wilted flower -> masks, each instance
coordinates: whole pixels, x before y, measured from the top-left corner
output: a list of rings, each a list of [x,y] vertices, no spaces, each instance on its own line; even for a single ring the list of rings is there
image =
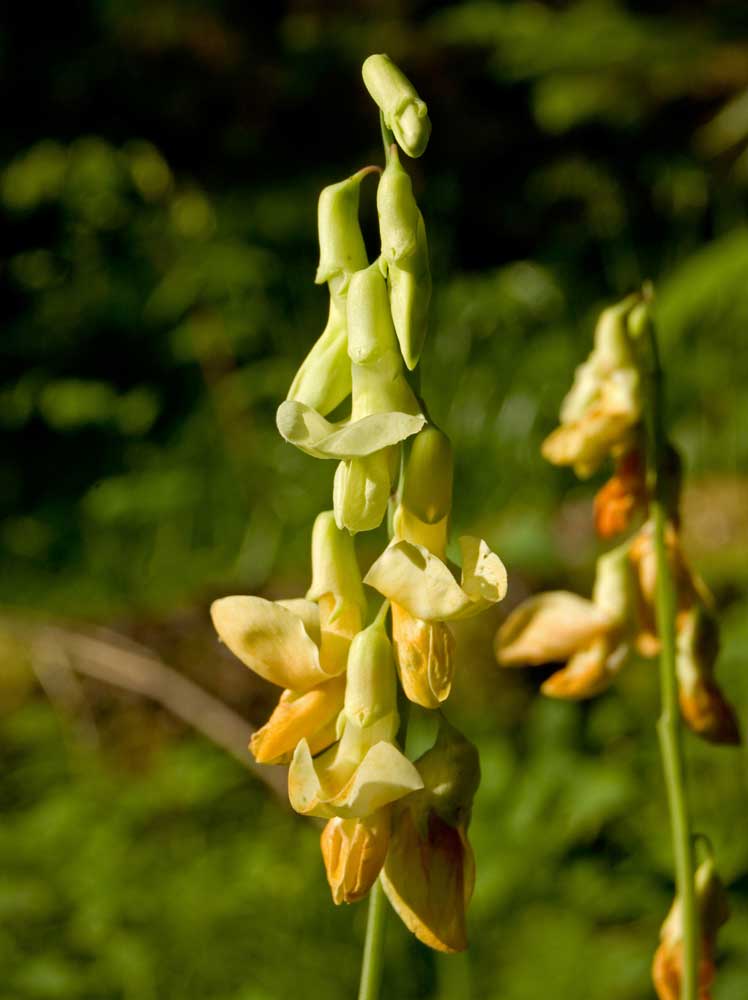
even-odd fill
[[[676,665],[681,713],[685,722],[694,733],[711,742],[734,745],[740,742],[739,724],[735,712],[724,696],[715,678],[715,670],[719,649],[719,637],[717,625],[712,613],[712,598],[703,582],[689,567],[682,549],[678,532],[672,523],[667,526],[665,537],[668,558],[676,595]],[[638,587],[639,633],[636,644],[643,656],[653,656],[659,653],[660,646],[654,614],[654,607],[657,575],[653,524],[647,521],[630,546],[630,558],[635,569]]]
[[[627,317],[640,298],[633,294],[617,305],[603,311],[596,327],[594,348],[586,362],[577,369],[572,387],[562,403],[560,415],[561,425],[549,435],[542,447],[543,456],[554,465],[572,465],[579,476],[586,477],[592,474],[607,456],[622,453],[630,448],[642,415],[641,378],[627,327]]]
[[[566,666],[549,677],[542,686],[543,693],[553,697],[575,699],[591,697],[605,690],[629,659],[631,648],[629,633],[633,595],[631,570],[626,545],[599,557],[592,600],[587,600],[565,591],[550,592],[530,598],[512,612],[497,633],[495,647],[497,661],[504,666],[538,665],[558,661],[566,661]]]
[[[361,819],[334,817],[328,821],[321,836],[321,848],[327,876],[335,904],[356,902],[366,895],[376,880],[384,863],[390,841],[390,807],[383,808]]]
[[[394,744],[399,722],[396,704],[396,680],[391,646],[382,622],[377,621],[355,637],[349,653],[344,707],[338,721],[338,743],[315,759],[307,742],[302,739],[296,748],[289,772],[289,798],[294,809],[300,813],[324,817],[363,818],[423,785],[419,773]]]
[[[431,130],[426,104],[420,99],[412,84],[386,54],[376,54],[368,57],[362,66],[362,74],[367,90],[382,112],[386,126],[393,132],[399,145],[407,155],[415,158],[421,156],[427,145]]]
[[[481,779],[477,749],[442,718],[436,743],[415,763],[423,779],[423,790],[407,797],[393,807],[393,822],[390,844],[382,875],[382,884],[391,904],[408,928],[427,946],[445,952],[457,952],[467,948],[466,910],[473,892],[475,874],[474,857],[467,835],[473,798]]]
[[[349,645],[362,625],[366,604],[351,537],[336,527],[332,512],[324,512],[316,518],[312,539],[313,585],[306,599],[273,602],[254,596],[230,596],[215,601],[211,608],[213,622],[220,637],[237,657],[261,677],[286,689],[268,723],[254,735],[250,747],[260,762],[273,763],[286,761],[301,737],[306,737],[317,751],[333,742],[335,736],[333,724],[343,705],[344,686],[339,675],[345,670]]]
[[[595,525],[598,536],[602,538],[609,538],[629,529],[637,515],[646,511],[647,504],[646,471],[644,465],[644,456],[640,448],[633,448],[618,457],[614,474],[597,493],[594,500]]]
[[[697,905],[699,910],[700,943],[699,984],[699,1000],[710,1000],[715,970],[714,956],[717,932],[729,917],[727,895],[710,857],[699,866],[695,874],[695,888]],[[662,927],[660,936],[661,942],[655,954],[652,969],[652,976],[658,1000],[680,1000],[683,969],[683,934],[681,904],[677,896]]]

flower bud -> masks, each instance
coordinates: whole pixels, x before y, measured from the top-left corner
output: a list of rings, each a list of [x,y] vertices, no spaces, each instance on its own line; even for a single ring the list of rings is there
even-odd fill
[[[329,820],[321,834],[321,848],[327,876],[335,905],[356,902],[364,897],[374,884],[384,863],[390,838],[390,807],[385,807],[362,819],[345,819],[338,817]]]
[[[312,534],[312,582],[306,599],[318,601],[320,616],[320,662],[330,674],[340,673],[345,667],[351,640],[360,630],[367,611],[367,605],[352,539],[349,533],[337,527],[333,511],[318,514]]]
[[[347,307],[349,333],[348,350],[350,359],[355,365],[369,366],[387,364],[386,374],[393,378],[401,367],[390,311],[385,280],[377,262],[356,272],[351,278],[348,290]]]
[[[389,263],[397,263],[413,254],[416,248],[419,212],[413,193],[411,179],[400,163],[397,146],[393,144],[390,148],[388,161],[377,188],[377,203],[382,255]]]
[[[704,739],[714,743],[733,745],[740,744],[740,731],[737,716],[714,679],[714,671],[719,649],[719,639],[717,625],[714,619],[703,607],[698,605],[678,615],[676,639],[676,666],[681,714],[691,730]]]
[[[382,112],[386,126],[392,130],[399,145],[406,154],[414,158],[421,156],[427,145],[431,130],[426,104],[420,99],[410,81],[385,53],[368,56],[363,65],[362,75],[367,90]]]
[[[602,373],[606,374],[618,369],[636,367],[627,321],[633,309],[640,301],[640,293],[634,293],[615,305],[603,310],[597,323],[594,335],[594,359],[596,368]]]
[[[401,505],[426,524],[433,525],[441,521],[450,513],[452,502],[453,474],[453,458],[452,447],[447,435],[433,425],[428,425],[413,438],[407,463]]]
[[[340,529],[346,528],[352,534],[377,528],[382,522],[386,513],[399,451],[397,447],[390,447],[366,456],[341,461],[336,470],[333,487],[333,500],[336,522]]]
[[[700,957],[698,974],[699,996],[703,1000],[708,1000],[715,973],[714,955],[717,931],[729,918],[729,909],[725,890],[715,870],[713,859],[710,857],[698,867],[694,877],[696,898],[699,914],[700,944]],[[680,900],[677,896],[660,931],[660,944],[655,954],[652,969],[652,979],[659,1000],[680,1000],[683,971],[683,942],[682,909]]]
[[[392,318],[403,358],[408,369],[413,370],[418,363],[427,332],[429,309],[432,291],[432,282],[429,263],[428,245],[423,217],[418,210],[416,249],[410,256],[388,266],[388,280]]]
[[[337,407],[351,393],[351,371],[347,348],[346,300],[344,296],[331,294],[328,319],[325,329],[300,366],[288,392],[287,399],[303,403],[325,416]]]
[[[393,907],[409,929],[427,946],[445,952],[463,951],[467,946],[466,910],[473,891],[475,876],[474,856],[467,835],[473,797],[480,779],[477,750],[445,721],[441,720],[440,730],[435,746],[415,763],[424,783],[424,789],[404,799],[393,809],[394,817],[390,845],[382,874],[382,885]]]
[[[333,511],[319,513],[315,521],[312,533],[312,580],[307,596],[307,600],[319,600],[327,594],[333,594],[337,606],[345,601],[356,606],[362,618],[366,616],[367,604],[364,593],[354,545],[351,536],[336,526]]]
[[[481,775],[478,752],[475,746],[461,733],[442,717],[439,724],[438,735],[433,747],[418,759],[416,764],[424,783],[423,796],[428,798],[429,806],[446,822],[453,826],[468,824],[474,797],[480,784]]]
[[[345,180],[324,188],[320,195],[318,205],[318,230],[320,250],[320,260],[315,279],[316,284],[321,284],[345,272],[351,273],[366,267],[368,262],[365,246],[358,219],[360,188],[361,181],[368,174],[379,169],[375,167],[366,167]]]
[[[361,728],[367,728],[390,714],[394,716],[395,735],[397,723],[395,668],[391,644],[382,624],[376,622],[356,635],[352,643],[349,654],[344,709],[345,717]]]

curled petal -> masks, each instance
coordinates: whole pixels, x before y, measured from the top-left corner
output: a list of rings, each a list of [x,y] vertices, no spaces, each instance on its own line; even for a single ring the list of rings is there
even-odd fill
[[[607,636],[602,636],[593,640],[588,647],[579,651],[572,656],[565,667],[552,675],[541,687],[542,693],[548,696],[568,700],[577,700],[593,697],[607,689],[628,660],[630,651],[628,645],[622,644],[611,650],[611,644]]]
[[[567,591],[554,591],[532,597],[522,603],[510,614],[497,633],[495,647],[497,661],[504,666],[538,665],[550,662],[568,660],[574,653],[588,645],[593,639],[606,633],[612,626],[610,619],[592,602]]]
[[[390,814],[388,808],[384,808],[363,819],[345,819],[338,817],[330,819],[326,825],[321,836],[321,848],[327,876],[335,904],[356,902],[366,895],[376,880],[384,863],[390,839]]]
[[[579,478],[587,478],[593,474],[615,447],[625,447],[629,440],[629,433],[637,421],[630,414],[606,411],[601,408],[594,408],[582,419],[570,424],[563,424],[554,430],[544,441],[541,449],[543,457],[553,464],[561,466],[573,466]]]
[[[382,875],[382,885],[393,907],[408,928],[422,943],[434,949],[449,953],[463,951],[467,946],[466,921],[466,907],[472,892],[474,877],[474,864],[472,850],[463,831],[448,824],[433,812],[429,814],[425,831],[420,833],[412,810],[406,807],[399,811],[393,827],[390,845]]]
[[[426,421],[423,415],[398,412],[373,413],[358,420],[335,423],[329,421],[315,410],[296,400],[287,400],[279,406],[276,419],[278,429],[285,440],[314,457],[333,459],[349,459],[368,455],[398,443],[416,433],[423,427]]]
[[[284,691],[268,722],[253,734],[249,747],[258,763],[271,764],[288,763],[296,746],[301,739],[307,739],[312,753],[318,753],[331,745],[336,739],[335,723],[342,708],[345,690],[345,679],[342,675],[301,694],[288,690]]]
[[[359,764],[346,769],[336,766],[336,747],[314,760],[307,742],[302,740],[297,746],[289,771],[289,797],[292,807],[299,813],[327,818],[338,816],[345,818],[358,818],[367,816],[386,805],[424,786],[415,766],[390,742],[383,740],[374,744],[365,754]]]
[[[330,678],[321,665],[318,647],[307,632],[301,619],[285,607],[258,597],[242,596],[231,596],[214,601],[211,607],[212,620],[220,638],[237,657],[260,676],[274,684],[297,691],[305,691]]]
[[[460,537],[463,566],[460,585],[446,564],[423,546],[402,540],[394,540],[371,567],[364,581],[393,602],[399,604],[415,617],[430,621],[446,621],[467,618],[479,613],[505,596],[507,584],[506,570],[500,559],[482,540],[469,536]]]

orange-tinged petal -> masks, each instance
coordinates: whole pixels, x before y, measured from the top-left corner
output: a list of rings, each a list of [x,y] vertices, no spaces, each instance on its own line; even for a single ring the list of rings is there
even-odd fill
[[[321,848],[327,876],[335,904],[356,902],[366,895],[376,880],[384,863],[390,839],[390,813],[388,808],[384,808],[363,819],[345,819],[338,817],[330,819],[326,825],[321,836]]]
[[[430,709],[436,709],[449,696],[454,669],[455,642],[448,626],[442,622],[428,622],[413,616],[398,604],[391,605],[393,643],[398,671],[403,688],[409,700]]]
[[[335,723],[343,704],[345,689],[345,677],[341,676],[303,693],[285,690],[267,723],[253,734],[249,747],[258,763],[288,763],[297,744],[303,738],[308,740],[312,754],[318,753],[336,740]]]
[[[540,686],[543,694],[560,699],[577,700],[593,697],[607,689],[628,659],[629,647],[623,644],[613,647],[608,637],[603,636],[595,639],[590,645],[572,656],[565,667],[555,673]]]
[[[636,514],[643,510],[647,496],[643,455],[639,449],[634,448],[618,459],[615,473],[596,494],[594,502],[594,511],[596,531],[601,538],[609,538],[628,530]]]
[[[443,952],[463,951],[467,946],[465,909],[472,887],[474,868],[472,852],[465,836],[433,813],[428,814],[427,828],[423,834],[419,832],[411,808],[405,807],[396,813],[389,850],[382,874],[382,884],[391,904],[410,931],[425,945]]]
[[[681,687],[679,693],[680,710],[685,722],[694,733],[710,742],[727,745],[737,745],[741,743],[740,727],[736,713],[724,696],[716,682],[699,678],[687,690]]]

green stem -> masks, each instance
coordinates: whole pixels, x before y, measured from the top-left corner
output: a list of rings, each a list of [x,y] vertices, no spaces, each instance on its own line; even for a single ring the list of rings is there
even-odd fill
[[[389,128],[386,124],[383,112],[380,110],[379,116],[381,133],[385,156],[385,163],[388,163],[390,158],[390,148],[392,144],[396,142],[393,132]]]
[[[686,779],[676,669],[676,598],[666,540],[666,530],[669,512],[668,487],[665,470],[667,461],[663,408],[663,376],[655,329],[651,319],[647,317],[646,326],[650,364],[650,382],[646,405],[648,483],[650,494],[650,513],[653,521],[657,578],[655,600],[656,621],[660,644],[661,713],[657,725],[670,818],[675,871],[676,891],[681,905],[683,946],[683,970],[680,1000],[698,1000],[699,933],[694,881],[694,856],[686,789]]]
[[[387,901],[379,877],[370,891],[366,932],[358,1000],[378,1000],[380,992],[384,960],[383,950],[387,911]]]

